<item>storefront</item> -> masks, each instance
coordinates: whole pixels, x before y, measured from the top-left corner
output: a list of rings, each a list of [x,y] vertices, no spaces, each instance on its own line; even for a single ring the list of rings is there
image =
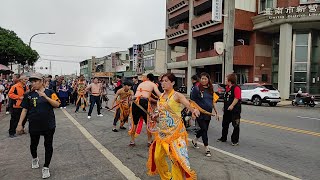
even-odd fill
[[[272,41],[272,82],[280,91],[282,98],[288,99],[290,94],[296,93],[301,88],[302,92],[307,92],[311,94],[320,94],[320,4],[310,4],[304,5],[302,2],[299,6],[293,7],[287,7],[267,8],[265,14],[257,16],[253,18],[254,26],[255,31],[266,33]]]

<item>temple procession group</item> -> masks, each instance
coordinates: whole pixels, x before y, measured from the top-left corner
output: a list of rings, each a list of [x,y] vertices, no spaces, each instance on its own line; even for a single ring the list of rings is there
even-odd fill
[[[126,122],[130,139],[129,146],[136,146],[136,139],[141,133],[145,124],[148,139],[147,144],[149,151],[147,166],[149,176],[159,174],[161,179],[169,180],[192,179],[197,179],[196,173],[191,167],[188,154],[188,135],[186,127],[194,122],[198,128],[195,135],[190,144],[193,148],[199,148],[198,141],[201,137],[205,148],[204,155],[210,158],[211,154],[208,144],[208,131],[210,122],[213,118],[220,121],[216,103],[219,97],[215,94],[209,73],[203,73],[191,77],[193,84],[189,99],[183,94],[175,91],[176,79],[175,74],[167,73],[157,77],[152,74],[144,74],[141,80],[137,77],[123,80],[118,75],[114,84],[114,99],[108,107],[108,95],[109,83],[96,77],[87,82],[83,75],[72,81],[66,80],[62,77],[45,77],[38,73],[32,73],[28,75],[14,75],[12,83],[6,81],[0,82],[0,112],[2,103],[6,105],[7,114],[11,114],[9,137],[14,138],[18,134],[27,133],[25,125],[28,120],[28,130],[31,142],[30,147],[32,158],[32,168],[39,168],[39,159],[37,155],[37,147],[39,143],[40,136],[44,136],[45,156],[45,163],[42,169],[42,178],[50,178],[49,166],[53,151],[53,138],[56,126],[54,108],[65,109],[68,104],[75,104],[75,114],[80,110],[84,111],[89,107],[87,119],[91,119],[93,110],[96,105],[98,118],[103,116],[100,110],[104,107],[110,111],[114,111],[113,132],[118,132],[117,126],[119,122],[119,129],[123,130],[127,129],[125,126]],[[241,89],[236,84],[236,74],[228,74],[226,78],[226,90],[224,96],[224,101],[222,127],[222,135],[217,141],[227,142],[229,124],[232,123],[234,128],[231,138],[231,142],[233,146],[239,145],[239,130],[241,110]],[[166,156],[170,161],[172,166],[167,165]],[[185,114],[189,114],[190,119],[183,118]]]

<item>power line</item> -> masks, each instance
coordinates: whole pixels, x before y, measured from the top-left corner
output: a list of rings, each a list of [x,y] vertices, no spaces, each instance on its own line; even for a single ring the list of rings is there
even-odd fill
[[[72,63],[79,63],[82,61],[76,61],[68,60],[64,60],[52,59],[40,58],[39,61],[52,61],[57,62]]]
[[[58,55],[54,55],[40,54],[40,56],[45,56],[58,57],[63,57],[76,58],[89,58],[89,56],[68,56]]]
[[[60,46],[73,47],[88,48],[96,48],[111,49],[121,49],[121,47],[99,47],[95,46],[81,45],[76,45],[66,44],[52,43],[44,42],[32,41],[32,43],[44,44],[49,45]]]

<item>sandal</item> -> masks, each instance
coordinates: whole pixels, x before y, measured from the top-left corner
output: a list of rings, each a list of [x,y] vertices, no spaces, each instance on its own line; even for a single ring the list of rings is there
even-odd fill
[[[198,149],[199,147],[196,142],[195,144],[193,140],[191,141],[192,143],[194,148]]]

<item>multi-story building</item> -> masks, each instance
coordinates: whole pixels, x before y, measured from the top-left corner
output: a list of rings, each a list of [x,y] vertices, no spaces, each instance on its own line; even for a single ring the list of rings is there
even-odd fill
[[[129,68],[129,55],[128,51],[117,51],[119,52],[111,53],[112,68],[114,68],[116,74],[114,75],[123,76],[124,76],[124,74]]]
[[[320,27],[320,0],[235,0],[235,9],[227,12],[234,12],[234,31],[233,60],[231,56],[233,67],[233,72],[237,74],[238,79],[238,83],[254,82],[265,83],[271,83],[279,89],[283,99],[288,99],[290,94],[296,92],[300,88],[305,91],[315,94],[320,94],[320,82],[319,78],[320,74],[319,70],[320,64],[320,35],[319,31]],[[190,80],[190,75],[202,72],[206,72],[210,73],[214,82],[222,82],[224,74],[223,75],[225,65],[223,55],[218,55],[214,48],[214,42],[222,42],[228,36],[232,34],[223,34],[228,24],[224,24],[224,19],[230,17],[227,13],[223,12],[224,16],[222,22],[212,21],[212,4],[217,0],[167,0],[167,17],[166,40],[167,68],[185,70],[186,78]],[[184,54],[178,57],[173,58],[170,52],[178,47],[184,47],[186,50]],[[188,90],[191,85],[191,81],[188,81]]]
[[[80,75],[82,75],[86,78],[84,79],[90,79],[92,74],[92,59],[86,59],[88,60],[84,60],[80,62]]]

